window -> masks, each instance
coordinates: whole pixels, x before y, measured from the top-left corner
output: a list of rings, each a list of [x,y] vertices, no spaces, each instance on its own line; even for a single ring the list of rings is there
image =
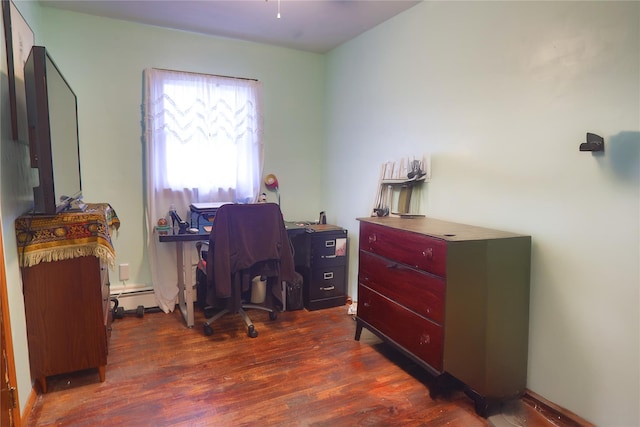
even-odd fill
[[[177,191],[190,190],[199,201],[250,201],[258,194],[260,184],[262,143],[261,145],[260,82],[251,80],[160,70],[151,70],[148,85],[153,97],[147,101],[147,113],[153,113],[147,120],[148,132],[153,134],[147,144],[147,149],[156,153],[147,166],[154,167],[154,188]]]
[[[171,205],[184,217],[188,214],[190,204],[194,202],[253,202],[260,192],[263,159],[261,83],[253,80],[157,69],[146,69],[144,75],[144,142],[146,206],[145,211],[148,233],[147,245],[153,284],[159,306],[166,311],[173,311],[177,293],[175,265],[175,255],[168,244],[158,246],[153,230],[158,218],[165,218]]]

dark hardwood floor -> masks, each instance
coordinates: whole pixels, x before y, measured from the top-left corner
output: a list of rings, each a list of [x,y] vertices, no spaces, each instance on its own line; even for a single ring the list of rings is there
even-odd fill
[[[114,321],[104,383],[99,382],[97,369],[47,378],[49,393],[39,395],[26,422],[26,426],[88,426],[103,425],[126,426],[227,426],[250,425],[273,426],[365,426],[390,425],[417,426],[488,426],[489,422],[475,414],[472,401],[462,391],[454,391],[448,396],[432,400],[428,392],[432,378],[416,365],[365,330],[360,342],[354,340],[355,322],[347,313],[346,306],[311,312],[305,310],[279,313],[277,320],[270,321],[266,312],[249,311],[260,335],[254,339],[247,337],[245,325],[239,316],[225,316],[214,324],[214,336],[204,336],[201,325],[204,318],[200,310],[196,310],[196,328],[186,328],[180,314],[146,313],[142,319],[131,315]],[[553,426],[528,405],[518,405],[504,416],[505,426]],[[69,321],[73,321],[73,313],[69,313]]]

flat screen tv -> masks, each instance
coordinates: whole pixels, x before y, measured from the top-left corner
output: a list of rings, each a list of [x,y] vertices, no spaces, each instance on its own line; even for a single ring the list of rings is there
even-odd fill
[[[81,210],[84,206],[81,202],[82,195],[76,95],[44,47],[40,46],[33,46],[24,68],[24,75],[29,135],[29,147],[31,167],[38,170],[38,185],[33,188],[34,202],[33,213],[53,215],[65,210]]]

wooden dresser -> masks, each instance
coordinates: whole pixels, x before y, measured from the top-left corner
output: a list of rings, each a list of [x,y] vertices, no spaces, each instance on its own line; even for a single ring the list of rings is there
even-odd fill
[[[117,228],[120,223],[109,205],[93,204],[84,212],[62,213],[55,216],[22,216],[16,220],[16,234],[22,271],[24,304],[31,373],[43,392],[47,391],[46,377],[85,369],[98,368],[100,381],[104,381],[111,324],[109,273],[108,266],[113,263],[115,256],[110,237],[110,228]]]
[[[527,371],[529,293],[531,237],[521,235],[427,218],[373,218],[360,218],[357,328],[355,338],[359,341],[363,326],[400,350],[439,379],[453,378],[464,385],[466,393],[474,399],[476,412],[486,417],[499,408],[501,402],[522,395],[525,390]]]

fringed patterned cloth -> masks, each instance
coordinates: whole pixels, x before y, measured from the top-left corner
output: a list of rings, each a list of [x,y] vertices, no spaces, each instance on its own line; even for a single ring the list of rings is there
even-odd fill
[[[115,265],[115,251],[112,244],[110,230],[119,228],[120,222],[114,210],[108,203],[88,204],[84,212],[64,212],[54,216],[36,215],[24,215],[15,220],[15,225],[20,265],[26,267],[32,266],[42,262],[49,262],[93,255],[105,261],[112,269]]]

